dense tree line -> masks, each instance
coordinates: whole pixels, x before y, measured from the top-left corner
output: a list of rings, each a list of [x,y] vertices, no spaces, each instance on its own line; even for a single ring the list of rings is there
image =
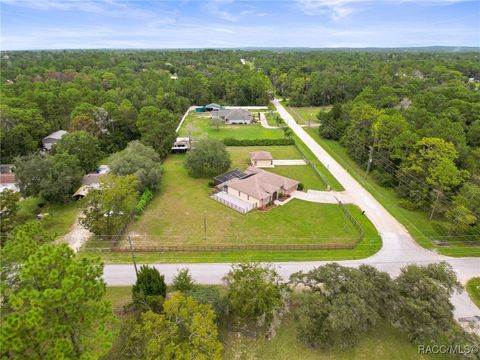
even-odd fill
[[[174,131],[182,113],[192,104],[204,104],[215,101],[231,105],[265,105],[268,101],[271,82],[263,72],[254,70],[240,64],[238,56],[234,53],[209,50],[197,52],[124,51],[51,51],[2,53],[0,90],[2,98],[1,118],[2,162],[9,162],[16,156],[31,154],[39,148],[41,139],[52,132],[61,129],[73,131],[84,130],[99,138],[103,151],[110,153],[123,149],[129,141],[141,138],[146,144],[154,147],[162,157],[166,155],[174,135]],[[178,79],[171,78],[174,73]]]
[[[414,62],[416,55],[409,61],[392,60],[381,65],[377,71],[372,68],[371,79],[382,78],[382,82],[373,83],[369,80],[358,94],[351,93],[349,97],[330,102],[335,104],[329,113],[321,112],[318,116],[321,123],[320,136],[341,141],[353,158],[366,169],[371,157],[370,172],[382,185],[394,188],[403,199],[399,204],[409,209],[424,209],[434,221],[438,231],[446,235],[472,235],[473,239],[480,239],[480,166],[479,130],[480,124],[480,92],[478,83],[467,80],[469,76],[478,76],[478,64],[468,60],[474,56],[467,54],[443,54],[433,59],[428,54]]]

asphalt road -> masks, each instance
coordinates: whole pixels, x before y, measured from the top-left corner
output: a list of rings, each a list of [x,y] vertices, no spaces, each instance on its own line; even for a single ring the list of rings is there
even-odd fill
[[[410,264],[417,264],[421,265],[445,261],[452,265],[460,281],[464,283],[471,277],[480,276],[480,258],[454,258],[443,256],[425,249],[418,245],[412,238],[403,225],[399,222],[366,190],[342,167],[299,125],[278,101],[274,99],[273,103],[279,114],[293,131],[310,149],[315,155],[330,171],[343,186],[349,199],[361,208],[376,227],[383,240],[382,249],[374,255],[366,259],[356,260],[337,261],[340,265],[349,266],[358,266],[362,264],[370,264],[382,271],[386,271],[392,276],[398,276],[401,268]],[[225,263],[213,263],[209,264],[155,264],[156,268],[165,275],[167,281],[171,281],[177,269],[187,267],[196,281],[203,284],[216,284],[221,283],[223,276],[229,271],[231,264]],[[108,286],[132,285],[135,281],[135,273],[133,265],[120,264],[116,265],[105,265],[104,278]],[[480,316],[480,310],[473,303],[465,292],[452,296],[452,302],[455,307],[455,318],[475,316]],[[324,261],[315,262],[297,262],[275,263],[281,275],[286,279],[294,272],[310,270],[314,267],[329,263]]]

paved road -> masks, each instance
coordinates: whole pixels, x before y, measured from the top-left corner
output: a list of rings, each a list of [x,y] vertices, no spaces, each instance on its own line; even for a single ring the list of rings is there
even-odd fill
[[[273,101],[279,114],[300,139],[306,144],[322,163],[326,166],[342,185],[348,198],[362,209],[378,230],[383,240],[382,250],[367,259],[348,261],[338,261],[339,264],[346,266],[358,266],[362,264],[372,264],[380,270],[388,272],[392,276],[398,276],[400,268],[410,264],[425,264],[446,261],[451,264],[457,273],[459,279],[463,284],[471,277],[480,276],[480,258],[451,258],[434,253],[423,248],[416,243],[405,228],[367,191],[344,169],[299,125],[295,121],[279,102]],[[199,283],[210,284],[220,283],[223,277],[229,270],[231,264],[225,263],[214,263],[212,264],[159,264],[155,265],[161,273],[165,274],[167,281],[170,281],[178,268],[188,267],[194,277]],[[109,286],[134,284],[135,274],[133,265],[105,265],[104,279]],[[480,311],[472,302],[464,291],[463,293],[452,296],[452,302],[455,307],[455,318],[467,317],[476,315],[480,316]],[[306,271],[326,263],[321,261],[314,262],[299,262],[275,263],[279,268],[279,272],[286,280],[293,273],[301,270]]]

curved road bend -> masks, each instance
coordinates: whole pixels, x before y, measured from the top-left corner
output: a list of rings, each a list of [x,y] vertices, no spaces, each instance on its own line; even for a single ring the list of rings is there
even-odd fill
[[[423,248],[415,242],[403,225],[399,222],[365,189],[312,138],[293,118],[278,101],[274,99],[273,103],[277,109],[278,113],[292,130],[310,149],[315,155],[329,170],[343,186],[350,200],[360,207],[375,226],[382,238],[383,244],[381,250],[367,259],[337,261],[340,265],[349,266],[358,266],[362,264],[370,264],[382,271],[386,271],[392,276],[397,276],[401,268],[412,263],[421,265],[443,261],[450,263],[455,270],[460,281],[464,283],[471,277],[480,276],[480,258],[452,258],[437,254]],[[155,264],[156,268],[165,275],[167,281],[171,281],[178,268],[188,267],[196,281],[203,284],[212,284],[221,283],[223,277],[230,269],[231,263],[213,263],[211,264]],[[109,286],[132,285],[135,281],[135,272],[132,264],[110,264],[105,266],[104,279]],[[455,318],[468,317],[476,315],[480,316],[480,310],[473,303],[465,291],[461,294],[457,294],[452,297],[452,302],[455,307]],[[293,273],[299,271],[308,271],[314,267],[326,264],[329,261],[317,261],[313,262],[295,262],[275,263],[279,268],[279,272],[286,280]]]

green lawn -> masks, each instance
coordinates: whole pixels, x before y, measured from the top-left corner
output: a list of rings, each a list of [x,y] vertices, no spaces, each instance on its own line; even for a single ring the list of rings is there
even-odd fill
[[[239,168],[243,170],[250,165],[250,153],[256,151],[267,151],[271,153],[274,159],[302,159],[302,155],[294,145],[288,146],[231,146],[227,147],[231,157],[232,163],[231,168]]]
[[[260,339],[256,340],[240,337],[230,334],[224,342],[224,360],[238,359],[279,360],[385,360],[438,359],[451,359],[452,357],[437,355],[419,355],[416,346],[409,342],[407,337],[399,330],[386,323],[380,324],[361,340],[359,344],[349,351],[333,350],[331,351],[311,348],[297,338],[297,329],[294,319],[289,319],[282,324],[273,340]]]
[[[353,243],[358,236],[358,232],[346,218],[337,205],[310,203],[295,199],[285,205],[274,208],[267,212],[256,211],[243,215],[209,198],[211,190],[208,186],[209,179],[196,179],[188,176],[183,166],[184,155],[170,155],[164,163],[165,174],[162,183],[162,189],[147,208],[143,215],[131,223],[126,232],[140,236],[134,240],[137,247],[144,245],[172,244],[207,245],[218,244],[277,244],[326,243],[330,244]],[[367,236],[357,248],[352,250],[304,251],[280,251],[276,252],[264,251],[199,252],[161,253],[139,253],[139,261],[184,262],[222,262],[251,260],[264,261],[275,261],[356,258],[366,257],[378,251],[381,245],[379,237],[373,226],[357,207],[352,205],[350,210],[365,229]],[[103,253],[103,257],[106,261],[119,262],[131,262],[129,253]],[[87,252],[102,247],[108,248],[109,244],[90,241],[87,245]],[[207,229],[205,238],[205,224]]]
[[[187,125],[192,124],[196,129],[194,132],[194,137],[197,137],[203,133],[206,133],[210,139],[215,139],[220,140],[231,137],[238,139],[276,139],[285,137],[281,129],[267,129],[262,127],[260,123],[248,125],[220,125],[218,129],[213,126],[211,122],[210,113],[199,113],[191,112],[187,117],[179,132],[179,136],[187,136],[188,132]]]
[[[305,159],[315,166],[322,175],[326,182],[330,187],[334,191],[343,191],[344,189],[342,185],[338,181],[322,163],[318,159],[304,143],[295,135],[293,136],[298,147],[304,155]]]
[[[229,147],[227,148],[231,155],[232,163],[232,168],[237,168],[244,169],[250,165],[250,153],[254,151],[267,151],[271,153],[274,159],[303,159],[302,155],[296,147],[292,145],[293,146],[278,146],[258,147],[254,146],[250,147]],[[288,166],[282,165],[271,168],[264,169],[265,170],[297,180],[304,184],[306,189],[324,190],[325,186],[313,169],[308,165]]]
[[[271,126],[279,126],[279,124],[277,124],[276,117],[279,116],[276,112],[272,113],[268,112],[265,112],[265,116],[268,124]]]
[[[415,211],[408,210],[403,208],[397,204],[400,199],[393,189],[388,189],[378,185],[371,176],[364,178],[365,169],[361,167],[348,155],[347,151],[339,142],[331,140],[324,139],[319,136],[318,129],[305,129],[332,157],[333,157],[360,183],[396,218],[404,225],[419,244],[426,248],[431,249],[448,256],[480,256],[480,246],[469,246],[465,243],[459,241],[448,247],[440,247],[433,244],[431,240],[441,235],[434,229],[425,212],[419,210]]]
[[[35,220],[36,215],[37,213],[50,214],[41,220],[44,225],[46,230],[56,238],[64,235],[69,232],[70,229],[73,225],[80,211],[78,207],[78,203],[72,200],[62,204],[48,204],[40,208],[39,206],[41,202],[37,197],[29,197],[19,202],[19,206],[18,213],[22,221]]]
[[[306,107],[289,107],[287,108],[291,115],[295,117],[299,122],[301,124],[308,124],[309,122],[318,123],[317,114],[321,111],[328,112],[333,106],[328,106]]]
[[[164,163],[165,174],[162,183],[162,191],[152,202],[142,216],[129,227],[128,231],[137,234],[144,235],[154,243],[189,244],[263,244],[276,243],[283,244],[327,242],[332,244],[345,242],[344,238],[356,238],[357,232],[345,218],[337,205],[311,203],[298,200],[294,200],[284,206],[280,206],[267,212],[255,211],[243,215],[209,198],[211,190],[208,186],[209,179],[197,179],[189,177],[183,165],[184,155],[171,155]],[[204,219],[207,227],[205,242],[204,235]]]
[[[107,287],[106,292],[105,299],[110,301],[112,303],[112,307],[115,312],[123,311],[123,307],[129,305],[132,301],[132,286],[113,286],[111,287]]]
[[[479,309],[480,307],[480,277],[474,277],[469,280],[466,285],[466,289],[470,297]]]
[[[276,166],[265,170],[300,181],[304,186],[305,190],[309,189],[316,190],[325,190],[325,185],[319,178],[312,168],[308,165],[292,165],[290,166],[284,165],[280,166]]]

